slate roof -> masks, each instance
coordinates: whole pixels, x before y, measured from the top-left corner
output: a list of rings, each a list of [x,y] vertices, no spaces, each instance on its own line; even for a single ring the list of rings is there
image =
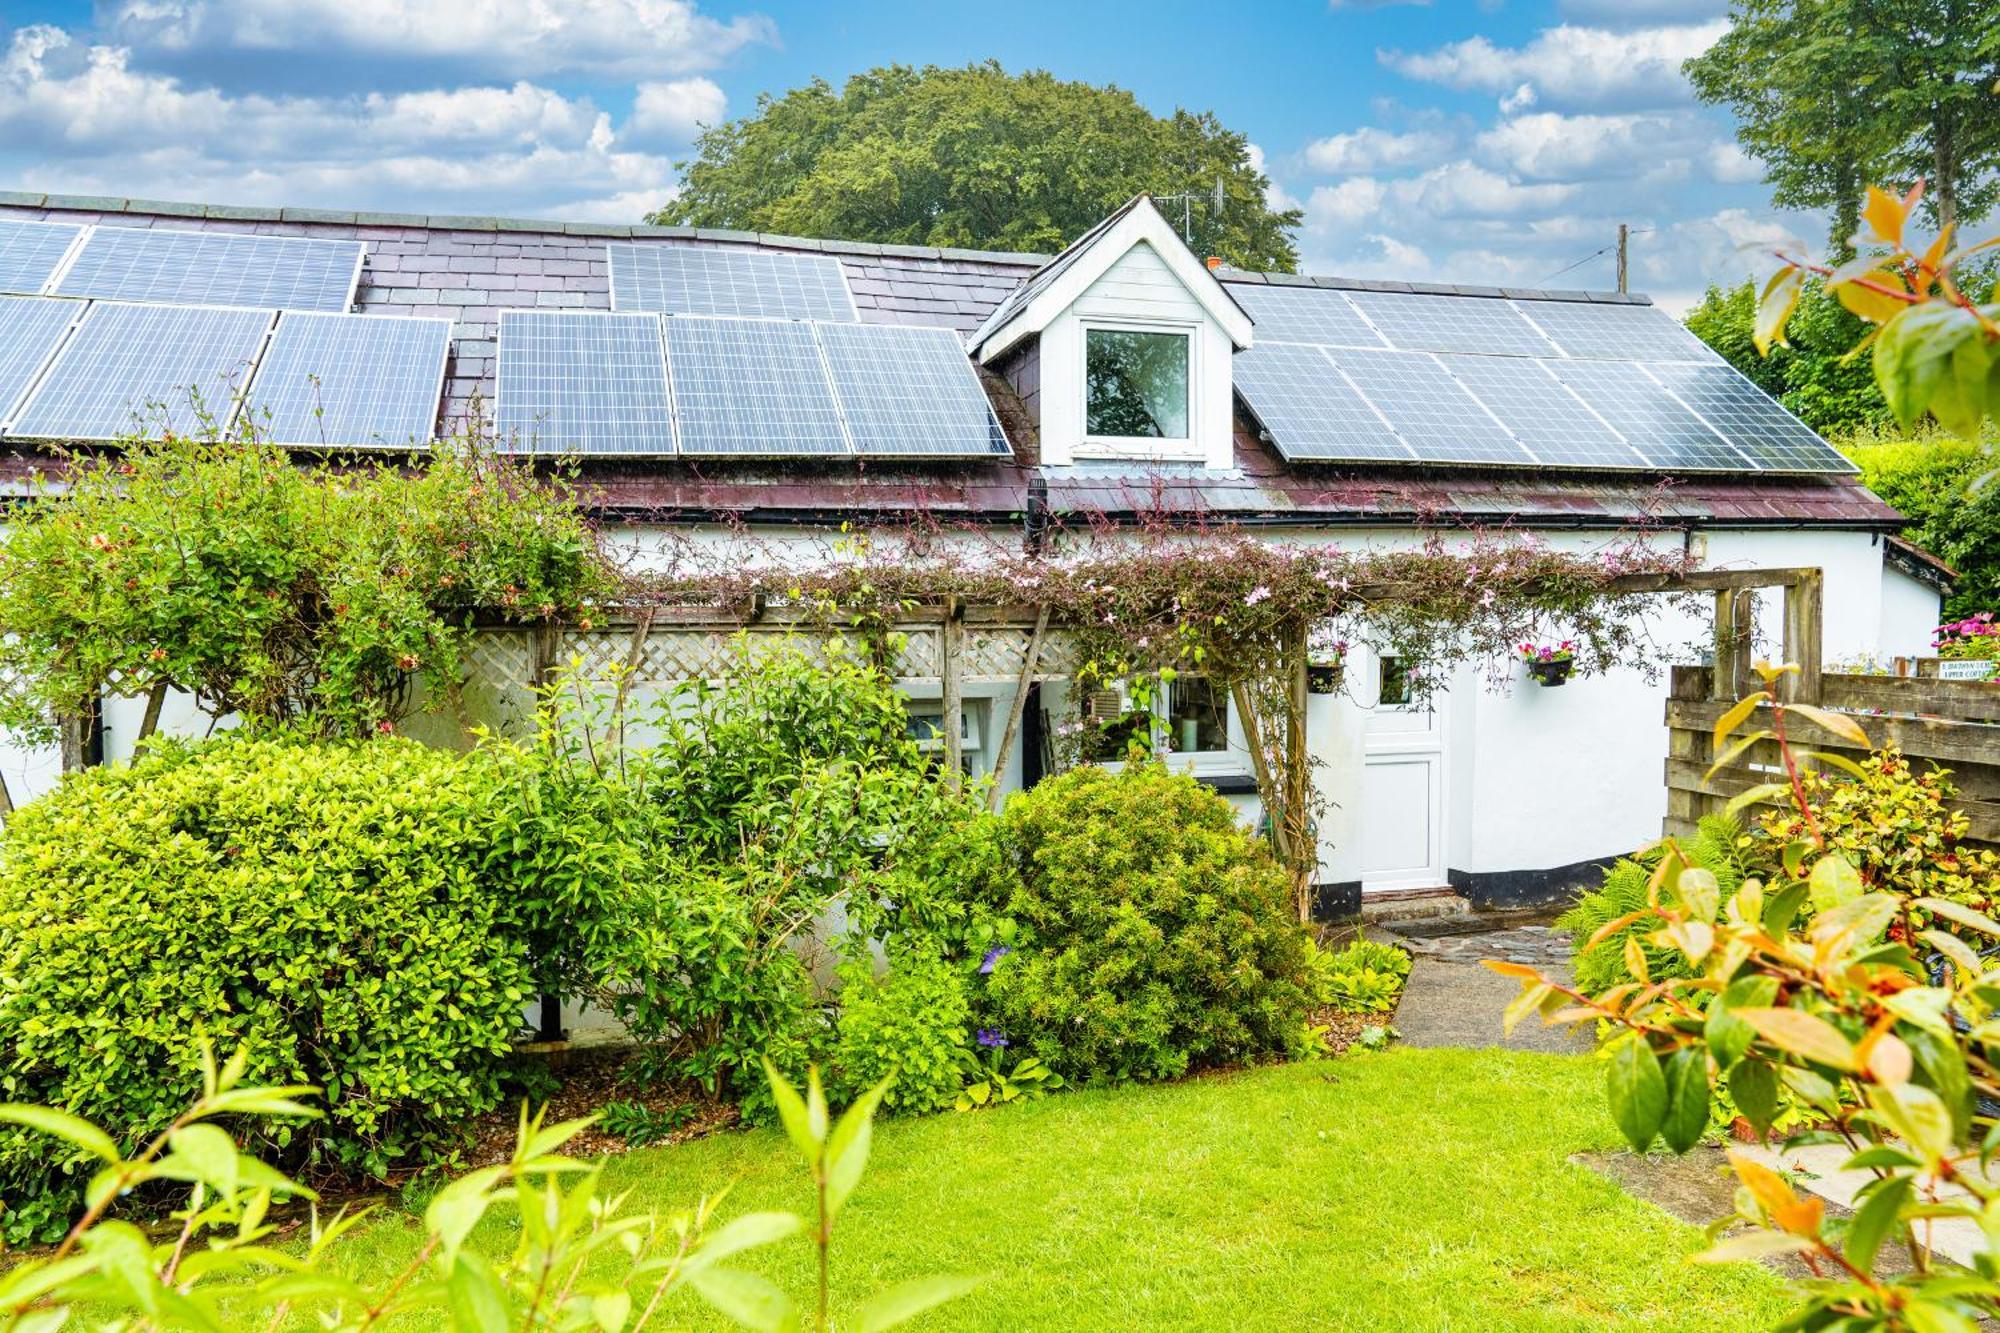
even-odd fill
[[[1667,485],[1652,477],[1286,464],[1239,419],[1234,470],[1196,476],[1168,465],[1041,467],[1031,416],[1004,379],[981,372],[1016,454],[1012,460],[916,462],[589,461],[582,478],[595,508],[612,520],[655,521],[723,515],[756,520],[884,519],[923,515],[943,520],[1018,525],[1043,494],[1056,514],[1126,517],[1149,512],[1225,516],[1250,524],[1392,524],[1421,519],[1615,526],[1635,521],[1768,525],[1827,524],[1890,529],[1899,517],[1849,476],[1699,477]],[[824,253],[840,260],[863,322],[935,325],[970,334],[1060,266],[1043,255],[843,242],[704,229],[213,205],[0,192],[0,217],[361,240],[369,252],[355,306],[362,313],[449,317],[456,325],[444,396],[447,425],[463,421],[478,398],[491,407],[498,310],[519,307],[609,309],[606,240]],[[1591,292],[1541,292],[1224,271],[1223,280],[1451,294],[1601,301],[1645,300]],[[0,488],[17,491],[39,462],[37,455],[0,451]]]

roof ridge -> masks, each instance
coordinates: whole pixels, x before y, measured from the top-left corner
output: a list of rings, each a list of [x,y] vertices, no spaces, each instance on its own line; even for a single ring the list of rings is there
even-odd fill
[[[0,208],[12,207],[157,217],[191,221],[206,219],[397,227],[429,230],[523,232],[622,239],[682,239],[846,255],[959,260],[1041,266],[1051,257],[1040,253],[877,243],[698,227],[595,223],[466,215],[435,215],[272,206],[245,206],[189,203],[146,199],[0,191]]]
[[[1643,293],[1623,293],[1581,289],[1547,289],[1352,278],[1342,276],[1250,271],[1223,266],[1216,271],[1217,278],[1225,283],[1309,286],[1341,290],[1393,292],[1455,296],[1615,304],[1654,305],[1650,295]]]

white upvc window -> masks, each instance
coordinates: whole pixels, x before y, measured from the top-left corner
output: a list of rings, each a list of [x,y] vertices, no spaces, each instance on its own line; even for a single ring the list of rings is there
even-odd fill
[[[1192,322],[1091,318],[1078,320],[1082,427],[1078,454],[1106,458],[1199,459],[1206,456],[1199,429],[1203,416],[1201,358],[1204,340],[1202,325]]]
[[[944,713],[942,701],[906,699],[907,734],[920,751],[942,755],[944,748]],[[984,770],[984,745],[982,721],[985,710],[982,701],[961,701],[960,719],[961,745],[961,766],[968,776],[980,776]]]
[[[1136,738],[1171,768],[1201,776],[1243,776],[1251,771],[1248,750],[1228,691],[1204,675],[1182,673],[1169,680],[1149,679],[1148,688],[1135,694],[1127,684],[1085,695],[1081,702],[1086,735],[1084,758],[1113,768],[1121,766],[1131,741]]]

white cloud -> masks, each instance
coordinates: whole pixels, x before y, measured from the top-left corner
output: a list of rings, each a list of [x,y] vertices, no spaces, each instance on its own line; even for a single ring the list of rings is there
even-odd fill
[[[1443,133],[1425,130],[1398,133],[1374,127],[1365,127],[1359,130],[1331,135],[1311,143],[1305,151],[1306,162],[1315,170],[1330,173],[1357,173],[1412,166],[1434,161],[1451,149],[1451,139]]]
[[[1751,158],[1734,141],[1715,144],[1705,156],[1704,163],[1709,175],[1718,182],[1729,184],[1745,184],[1763,180],[1763,166]]]
[[[726,97],[721,88],[710,79],[697,77],[665,82],[649,82],[638,85],[632,114],[625,127],[624,134],[628,141],[637,144],[687,144],[705,128],[719,123],[726,113]]]
[[[1580,188],[1569,183],[1524,183],[1468,161],[1455,161],[1432,169],[1415,178],[1390,182],[1387,195],[1394,211],[1418,210],[1428,219],[1485,218],[1509,218],[1548,210],[1566,204]]]
[[[236,202],[472,212],[600,208],[599,216],[637,217],[638,213],[609,214],[630,199],[664,200],[673,182],[670,162],[621,142],[609,119],[587,99],[572,98],[525,81],[506,87],[465,87],[357,97],[233,96],[208,88],[188,88],[170,76],[134,70],[126,48],[84,45],[60,29],[40,26],[17,31],[0,65],[0,162],[16,163],[22,184],[46,190]]]
[[[1529,86],[1540,101],[1601,108],[1666,106],[1689,101],[1693,97],[1679,69],[1683,61],[1704,51],[1727,30],[1726,22],[1717,22],[1616,31],[1567,24],[1543,31],[1523,47],[1499,47],[1481,35],[1425,52],[1386,51],[1379,54],[1384,64],[1407,77],[1459,89],[1520,96],[1523,85]]]
[[[1255,172],[1265,176],[1268,183],[1264,193],[1265,205],[1276,213],[1304,208],[1304,203],[1285,189],[1270,171],[1264,151],[1256,142],[1246,143],[1246,152],[1250,167]]]
[[[1532,83],[1522,83],[1512,92],[1506,95],[1500,100],[1499,107],[1503,114],[1513,115],[1533,107],[1539,99]]]
[[[1352,177],[1337,184],[1315,188],[1306,204],[1306,221],[1308,228],[1323,229],[1359,222],[1376,215],[1387,196],[1387,188],[1381,181],[1368,177]]]
[[[399,61],[448,60],[503,76],[545,76],[555,72],[586,71],[596,77],[655,77],[710,68],[744,47],[775,35],[767,19],[741,16],[725,22],[703,15],[686,0],[412,0],[115,0],[106,16],[106,30],[120,43],[182,54],[215,51],[311,53],[333,51]]]

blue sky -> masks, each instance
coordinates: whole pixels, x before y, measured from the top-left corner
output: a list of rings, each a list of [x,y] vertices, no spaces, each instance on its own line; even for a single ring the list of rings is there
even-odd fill
[[[1819,220],[1772,211],[1756,168],[1734,148],[1727,115],[1695,104],[1677,67],[1718,35],[1725,0],[1316,0],[1248,5],[1017,0],[1006,3],[726,3],[690,0],[109,0],[101,4],[0,0],[0,187],[201,201],[633,221],[667,197],[697,126],[752,110],[758,95],[891,62],[956,64],[981,58],[1129,88],[1152,110],[1210,109],[1257,144],[1279,197],[1307,209],[1299,243],[1308,271],[1473,282],[1609,286],[1608,245],[1620,220],[1634,228],[1634,283],[1679,308],[1707,284],[1765,267],[1757,250],[1792,233],[1818,240]]]

